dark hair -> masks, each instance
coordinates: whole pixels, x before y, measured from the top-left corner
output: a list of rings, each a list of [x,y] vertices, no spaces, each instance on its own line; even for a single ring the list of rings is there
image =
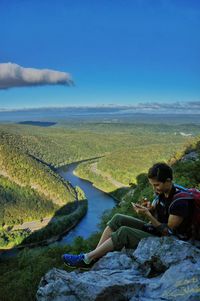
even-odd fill
[[[173,173],[171,167],[169,166],[165,163],[160,162],[155,164],[149,169],[148,174],[148,178],[152,179],[156,179],[156,180],[164,183],[167,179],[173,179]]]

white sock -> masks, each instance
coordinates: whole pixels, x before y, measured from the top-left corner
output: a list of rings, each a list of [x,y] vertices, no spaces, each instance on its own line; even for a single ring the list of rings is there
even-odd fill
[[[89,259],[87,252],[85,255],[84,253],[84,259],[83,259],[86,264],[91,264],[89,263],[93,260]]]

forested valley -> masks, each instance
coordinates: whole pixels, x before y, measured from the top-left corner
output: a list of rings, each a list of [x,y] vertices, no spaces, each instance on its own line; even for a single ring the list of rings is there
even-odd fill
[[[1,232],[0,245],[6,247],[9,240],[14,245],[20,244],[23,240],[28,243],[36,242],[62,232],[65,227],[81,219],[87,210],[84,193],[77,188],[73,187],[56,173],[56,168],[62,165],[88,159],[92,161],[82,162],[76,170],[76,174],[93,182],[95,186],[113,195],[118,201],[117,206],[111,211],[105,213],[100,224],[99,233],[94,233],[87,241],[78,236],[71,246],[59,246],[53,245],[31,249],[26,248],[16,257],[5,260],[0,260],[1,269],[0,284],[0,294],[6,297],[2,300],[20,300],[35,300],[35,294],[39,281],[46,271],[53,267],[64,268],[60,259],[61,254],[65,252],[79,253],[88,251],[94,248],[106,223],[114,213],[136,215],[131,209],[131,202],[136,202],[144,196],[152,200],[153,192],[148,183],[146,173],[148,166],[157,161],[164,161],[171,164],[175,175],[175,182],[188,187],[195,187],[200,188],[200,178],[199,174],[200,166],[200,138],[198,134],[200,130],[200,126],[196,125],[142,124],[111,124],[97,123],[93,124],[84,124],[55,126],[46,128],[23,125],[0,125],[0,214]],[[27,233],[15,232],[11,230],[13,226],[27,220],[41,219],[45,216],[58,216],[56,225],[51,224],[45,229],[32,233],[32,237]],[[79,213],[73,205],[69,211],[64,209],[66,204],[73,204],[78,193],[80,202]],[[182,160],[182,157],[193,151],[197,156],[196,160]],[[116,186],[112,180],[116,180],[121,186]],[[62,221],[59,217],[59,210]],[[13,291],[17,292],[14,296]]]

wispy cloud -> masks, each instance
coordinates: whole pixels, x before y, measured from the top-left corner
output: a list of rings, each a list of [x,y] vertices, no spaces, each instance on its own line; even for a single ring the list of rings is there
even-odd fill
[[[131,104],[123,107],[121,112],[132,113],[136,112],[153,113],[192,113],[199,114],[200,112],[200,101],[191,101],[189,102],[168,102],[170,103],[164,102],[166,103],[160,102],[152,102]]]
[[[66,110],[71,113],[78,112],[79,115],[81,111],[82,112],[87,113],[87,112],[97,114],[97,113],[102,114],[102,113],[107,114],[123,114],[146,113],[155,114],[153,113],[163,114],[167,113],[168,114],[200,114],[200,101],[192,101],[188,102],[181,102],[161,103],[157,102],[143,103],[139,103],[127,105],[106,104],[96,105],[87,105],[57,106],[37,107],[11,108],[0,108],[0,112],[9,111],[17,111],[21,110],[25,111],[42,110],[53,110],[64,111]]]
[[[53,70],[45,69],[25,68],[19,65],[12,63],[1,63],[0,66],[0,89],[6,89],[14,87],[32,86],[47,85],[66,85],[70,86],[74,84],[71,77],[69,73],[62,72]]]
[[[165,110],[194,110],[199,109],[200,111],[200,101],[190,101],[186,102],[168,102],[170,103],[164,102],[166,103],[160,102],[153,102],[139,103],[132,105],[127,106],[127,108],[129,108],[137,110],[152,110],[156,111]]]

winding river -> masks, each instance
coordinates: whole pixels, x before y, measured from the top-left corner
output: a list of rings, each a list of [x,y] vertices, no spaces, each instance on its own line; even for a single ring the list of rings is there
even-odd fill
[[[108,209],[112,209],[116,204],[115,200],[111,197],[105,193],[98,189],[93,186],[91,182],[81,179],[77,176],[75,176],[73,172],[79,163],[72,163],[72,164],[61,167],[56,170],[61,176],[72,184],[72,186],[79,186],[84,192],[88,201],[88,210],[86,214],[78,224],[77,226],[64,236],[63,235],[62,239],[53,244],[68,244],[72,243],[77,236],[81,236],[86,239],[94,232],[98,230],[98,224],[102,215],[104,211]],[[9,250],[5,251],[1,255],[2,259],[3,258],[16,256],[20,250],[14,249]]]
[[[81,179],[73,173],[78,164],[79,163],[74,163],[57,169],[57,171],[62,177],[70,182],[74,186],[79,186],[84,192],[88,201],[88,209],[87,213],[83,218],[78,225],[59,241],[59,243],[64,244],[68,244],[72,242],[77,236],[81,236],[86,239],[94,232],[98,230],[98,224],[102,215],[105,210],[110,209],[114,207],[116,203],[114,199],[110,196],[100,190],[96,188],[88,181]]]

